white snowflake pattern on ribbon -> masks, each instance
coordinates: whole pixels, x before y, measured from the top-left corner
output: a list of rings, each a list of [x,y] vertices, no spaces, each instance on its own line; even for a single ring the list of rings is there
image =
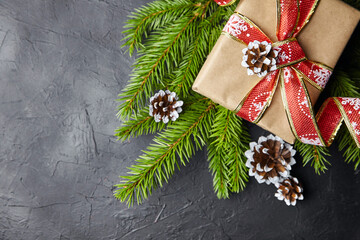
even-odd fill
[[[292,76],[291,72],[288,68],[284,68],[284,77],[285,83],[289,83],[290,81],[291,76]]]
[[[319,68],[314,70],[313,67],[315,65],[313,65],[311,70],[310,71],[310,75],[312,74],[316,83],[324,89],[328,81],[331,76],[332,72],[328,70],[323,68]]]
[[[357,129],[358,125],[356,122],[352,122],[351,124],[353,128],[356,135],[359,136],[360,136],[360,129]]]
[[[300,138],[301,142],[306,143],[304,144],[308,144],[315,145],[322,146],[322,145],[321,141],[319,137],[315,137],[315,139],[309,138],[310,137],[301,136]]]
[[[260,93],[257,97],[255,97],[251,104],[249,108],[249,114],[248,112],[249,119],[250,121],[254,121],[258,116],[259,114],[263,109],[266,105],[268,100],[269,100],[271,92],[262,92],[264,93]],[[264,101],[259,101],[259,97],[260,98],[264,96],[268,95]]]
[[[273,74],[267,74],[267,77],[266,75],[265,79],[267,82],[271,82],[272,78],[273,78]]]
[[[248,30],[248,26],[247,26],[245,21],[241,19],[240,18],[240,17],[236,15],[232,15],[227,23],[224,28],[224,31],[229,33],[234,36],[240,36],[242,33],[247,31]]]
[[[288,60],[290,58],[288,57],[290,56],[286,55],[285,51],[281,51],[278,56],[279,61],[281,59],[282,62],[284,62]]]
[[[357,111],[358,110],[360,109],[360,99],[354,98],[341,98],[342,100],[341,104],[342,103],[344,105],[351,104],[349,105],[353,106],[353,109]]]
[[[301,86],[298,91],[297,98],[298,104],[301,111],[304,115],[310,119],[312,119],[312,115],[310,114],[306,111],[309,107],[309,103],[307,98],[306,96],[300,97],[301,95],[301,91],[302,93],[303,89]]]
[[[262,111],[262,110],[264,107],[266,103],[267,102],[258,102],[260,103],[255,103],[253,104],[255,107],[254,111],[257,112]]]
[[[283,13],[285,9],[284,8],[284,0],[282,0],[280,4],[281,9],[281,13]]]
[[[306,107],[307,109],[309,107],[308,100],[306,97],[307,96],[304,97],[302,102],[300,102],[300,105],[302,105]]]

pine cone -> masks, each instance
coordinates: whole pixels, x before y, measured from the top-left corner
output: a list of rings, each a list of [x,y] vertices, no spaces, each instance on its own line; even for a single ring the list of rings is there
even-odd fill
[[[260,77],[264,77],[268,72],[276,70],[276,58],[278,55],[279,50],[272,47],[271,43],[264,41],[260,43],[259,41],[255,41],[249,43],[247,48],[244,48],[243,51],[244,56],[243,57],[242,66],[247,67],[247,71],[248,75],[252,75],[256,74]]]
[[[283,181],[276,184],[276,185],[278,189],[276,194],[275,192],[275,197],[277,197],[281,202],[283,199],[288,206],[290,205],[295,206],[297,200],[303,200],[304,198],[302,193],[303,191],[302,187],[297,178],[293,177],[289,177],[289,178],[283,180]]]
[[[259,183],[265,182],[268,184],[272,183],[276,184],[281,178],[285,178],[290,175],[291,165],[295,164],[295,160],[293,157],[296,152],[291,145],[286,143],[280,138],[276,136],[270,135],[267,138],[263,136],[259,138],[258,143],[254,142],[250,142],[250,150],[246,151],[245,155],[248,159],[246,165],[249,169],[249,175],[255,177]]]
[[[161,90],[160,91],[150,98],[150,102],[149,111],[150,116],[154,116],[154,118],[156,122],[160,122],[161,120],[165,123],[168,123],[170,119],[174,121],[179,117],[179,113],[183,112],[181,106],[183,105],[183,101],[179,101],[177,96],[175,92],[171,92],[168,90],[165,91]]]

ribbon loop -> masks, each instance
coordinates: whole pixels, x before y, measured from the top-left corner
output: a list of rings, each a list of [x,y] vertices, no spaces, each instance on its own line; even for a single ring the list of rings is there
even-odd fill
[[[244,16],[239,13],[235,12],[230,18],[224,28],[222,33],[226,36],[248,45],[251,41],[257,40],[261,42],[264,41],[271,43],[273,43],[272,42],[268,36],[254,23],[251,20]]]
[[[344,121],[347,127],[357,146],[360,148],[360,99],[356,98],[333,97],[327,99],[323,104],[320,109],[316,117],[320,130],[325,141],[327,146],[330,146],[334,139],[343,121]]]

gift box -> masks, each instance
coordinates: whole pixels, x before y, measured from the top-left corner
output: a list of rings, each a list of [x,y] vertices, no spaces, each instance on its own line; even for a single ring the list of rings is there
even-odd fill
[[[358,23],[360,18],[360,12],[339,0],[301,1],[298,6],[296,0],[241,0],[233,16],[231,17],[193,84],[193,90],[211,99],[215,102],[235,112],[241,117],[255,123],[292,144],[299,135],[297,121],[293,115],[292,99],[299,101],[298,110],[304,112],[304,118],[310,117],[311,109],[303,109],[301,104],[313,106],[317,100],[340,56]],[[267,36],[274,50],[276,57],[276,66],[268,67],[264,74],[259,73],[259,67],[251,70],[246,62],[254,51],[264,40],[264,36]],[[289,80],[286,75],[290,73],[304,79],[301,94],[284,86]],[[273,89],[263,88],[258,85],[266,79]],[[267,51],[265,44],[259,53]],[[269,57],[264,63],[275,61]],[[288,58],[291,54],[297,56]],[[247,51],[250,55],[245,58]],[[299,114],[298,118],[303,118]],[[293,94],[289,94],[292,90]]]

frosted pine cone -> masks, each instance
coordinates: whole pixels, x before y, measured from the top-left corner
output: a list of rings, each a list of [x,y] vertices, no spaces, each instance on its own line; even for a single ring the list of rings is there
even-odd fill
[[[245,155],[248,159],[246,165],[249,169],[249,175],[255,177],[259,183],[265,182],[268,184],[273,183],[275,184],[283,178],[286,178],[290,175],[291,165],[295,164],[295,160],[293,157],[296,152],[291,145],[286,143],[280,138],[276,136],[270,135],[267,138],[263,136],[259,138],[258,143],[254,142],[250,142],[250,150],[246,151]]]
[[[179,117],[179,113],[183,112],[181,106],[183,105],[183,101],[180,101],[175,92],[171,92],[168,90],[165,91],[161,90],[160,91],[150,98],[149,112],[150,116],[154,116],[155,121],[158,122],[162,121],[167,124],[170,120],[174,121]]]
[[[243,57],[242,66],[247,67],[247,71],[248,75],[252,75],[256,74],[260,77],[264,77],[268,72],[276,70],[276,57],[278,56],[279,50],[272,47],[271,43],[264,41],[260,43],[259,41],[254,41],[249,43],[247,48],[244,48],[242,52],[243,52],[244,56]]]
[[[290,206],[290,205],[295,206],[297,201],[298,200],[302,200],[304,199],[303,194],[303,190],[297,178],[293,177],[288,177],[290,178],[285,179],[281,182],[277,183],[276,186],[278,189],[276,194],[275,192],[275,197],[277,197],[280,201],[284,200],[287,205]]]

